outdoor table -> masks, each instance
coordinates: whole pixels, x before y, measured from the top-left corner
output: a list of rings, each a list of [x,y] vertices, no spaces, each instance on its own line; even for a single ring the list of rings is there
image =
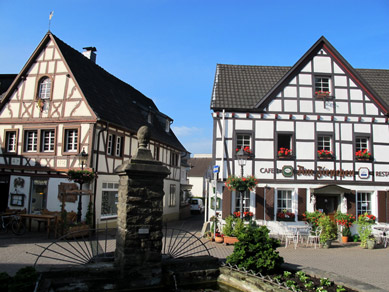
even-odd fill
[[[32,220],[46,220],[47,222],[47,233],[48,239],[50,236],[50,231],[51,221],[53,221],[54,225],[54,235],[56,238],[57,234],[57,222],[58,224],[57,216],[53,215],[32,214],[20,214],[21,217],[29,220],[28,230],[31,231],[31,224]]]
[[[308,226],[304,226],[298,225],[296,226],[291,226],[287,227],[293,230],[294,230],[294,234],[295,234],[297,238],[297,242],[299,242],[300,236],[303,234],[310,235],[308,234],[310,229],[310,227]]]

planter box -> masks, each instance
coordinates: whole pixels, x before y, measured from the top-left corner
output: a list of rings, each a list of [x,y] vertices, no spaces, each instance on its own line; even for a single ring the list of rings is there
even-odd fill
[[[295,220],[295,218],[277,218],[277,221],[281,221],[294,222]]]
[[[237,237],[234,237],[224,236],[224,244],[227,245],[232,244],[232,245],[239,241]]]

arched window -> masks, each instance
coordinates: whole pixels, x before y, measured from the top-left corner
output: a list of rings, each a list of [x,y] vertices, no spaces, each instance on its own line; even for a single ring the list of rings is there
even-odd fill
[[[38,97],[41,99],[50,99],[51,89],[51,79],[47,77],[45,77],[41,79],[39,85],[39,93]]]

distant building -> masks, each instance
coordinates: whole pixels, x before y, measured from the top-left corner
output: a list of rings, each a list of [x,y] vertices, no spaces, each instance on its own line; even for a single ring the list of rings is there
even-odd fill
[[[171,173],[164,181],[164,220],[179,219],[180,194],[181,156],[187,152],[170,128],[172,119],[158,110],[153,101],[131,86],[112,75],[96,64],[96,47],[86,47],[84,54],[79,53],[50,32],[48,32],[4,95],[0,107],[0,135],[2,146],[0,154],[0,209],[3,210],[7,207],[21,209],[26,208],[29,213],[35,213],[45,209],[52,211],[60,211],[60,194],[79,186],[67,180],[66,170],[82,168],[77,157],[83,149],[89,156],[84,169],[97,172],[97,179],[92,183],[83,187],[91,192],[91,196],[83,196],[83,219],[90,199],[93,204],[96,225],[109,222],[115,225],[117,213],[118,176],[114,172],[115,168],[133,156],[138,146],[137,133],[140,126],[147,125],[151,128],[151,138],[150,149],[156,159],[168,167]],[[65,209],[77,211],[77,197],[69,196]]]
[[[188,164],[190,165],[190,169],[188,175],[189,184],[192,185],[191,193],[193,197],[203,198],[203,201],[205,206],[209,205],[210,199],[209,195],[212,195],[212,190],[210,190],[210,180],[212,177],[212,154],[193,154],[195,155],[189,159]]]
[[[325,38],[321,37],[302,57],[293,67],[269,66],[217,65],[211,105],[213,112],[213,157],[215,164],[220,166],[220,179],[217,184],[217,195],[222,201],[220,209],[223,218],[237,210],[242,203],[244,211],[251,211],[259,222],[276,225],[281,213],[289,212],[295,215],[293,221],[300,221],[305,211],[320,210],[332,216],[338,211],[358,215],[366,212],[376,215],[379,222],[389,222],[389,155],[389,126],[388,122],[389,100],[389,70],[363,69],[354,69]],[[225,180],[231,175],[240,176],[241,169],[236,158],[236,150],[246,146],[253,152],[244,168],[244,176],[253,175],[260,181],[255,191],[245,193],[241,203],[240,196],[224,187]],[[290,151],[289,155],[282,155]]]

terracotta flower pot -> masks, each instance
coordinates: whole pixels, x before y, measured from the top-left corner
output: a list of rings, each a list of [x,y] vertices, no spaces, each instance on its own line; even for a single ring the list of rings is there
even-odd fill
[[[215,242],[218,243],[223,243],[224,240],[223,237],[215,237]]]
[[[348,236],[342,236],[342,241],[343,243],[347,243],[348,241]]]

